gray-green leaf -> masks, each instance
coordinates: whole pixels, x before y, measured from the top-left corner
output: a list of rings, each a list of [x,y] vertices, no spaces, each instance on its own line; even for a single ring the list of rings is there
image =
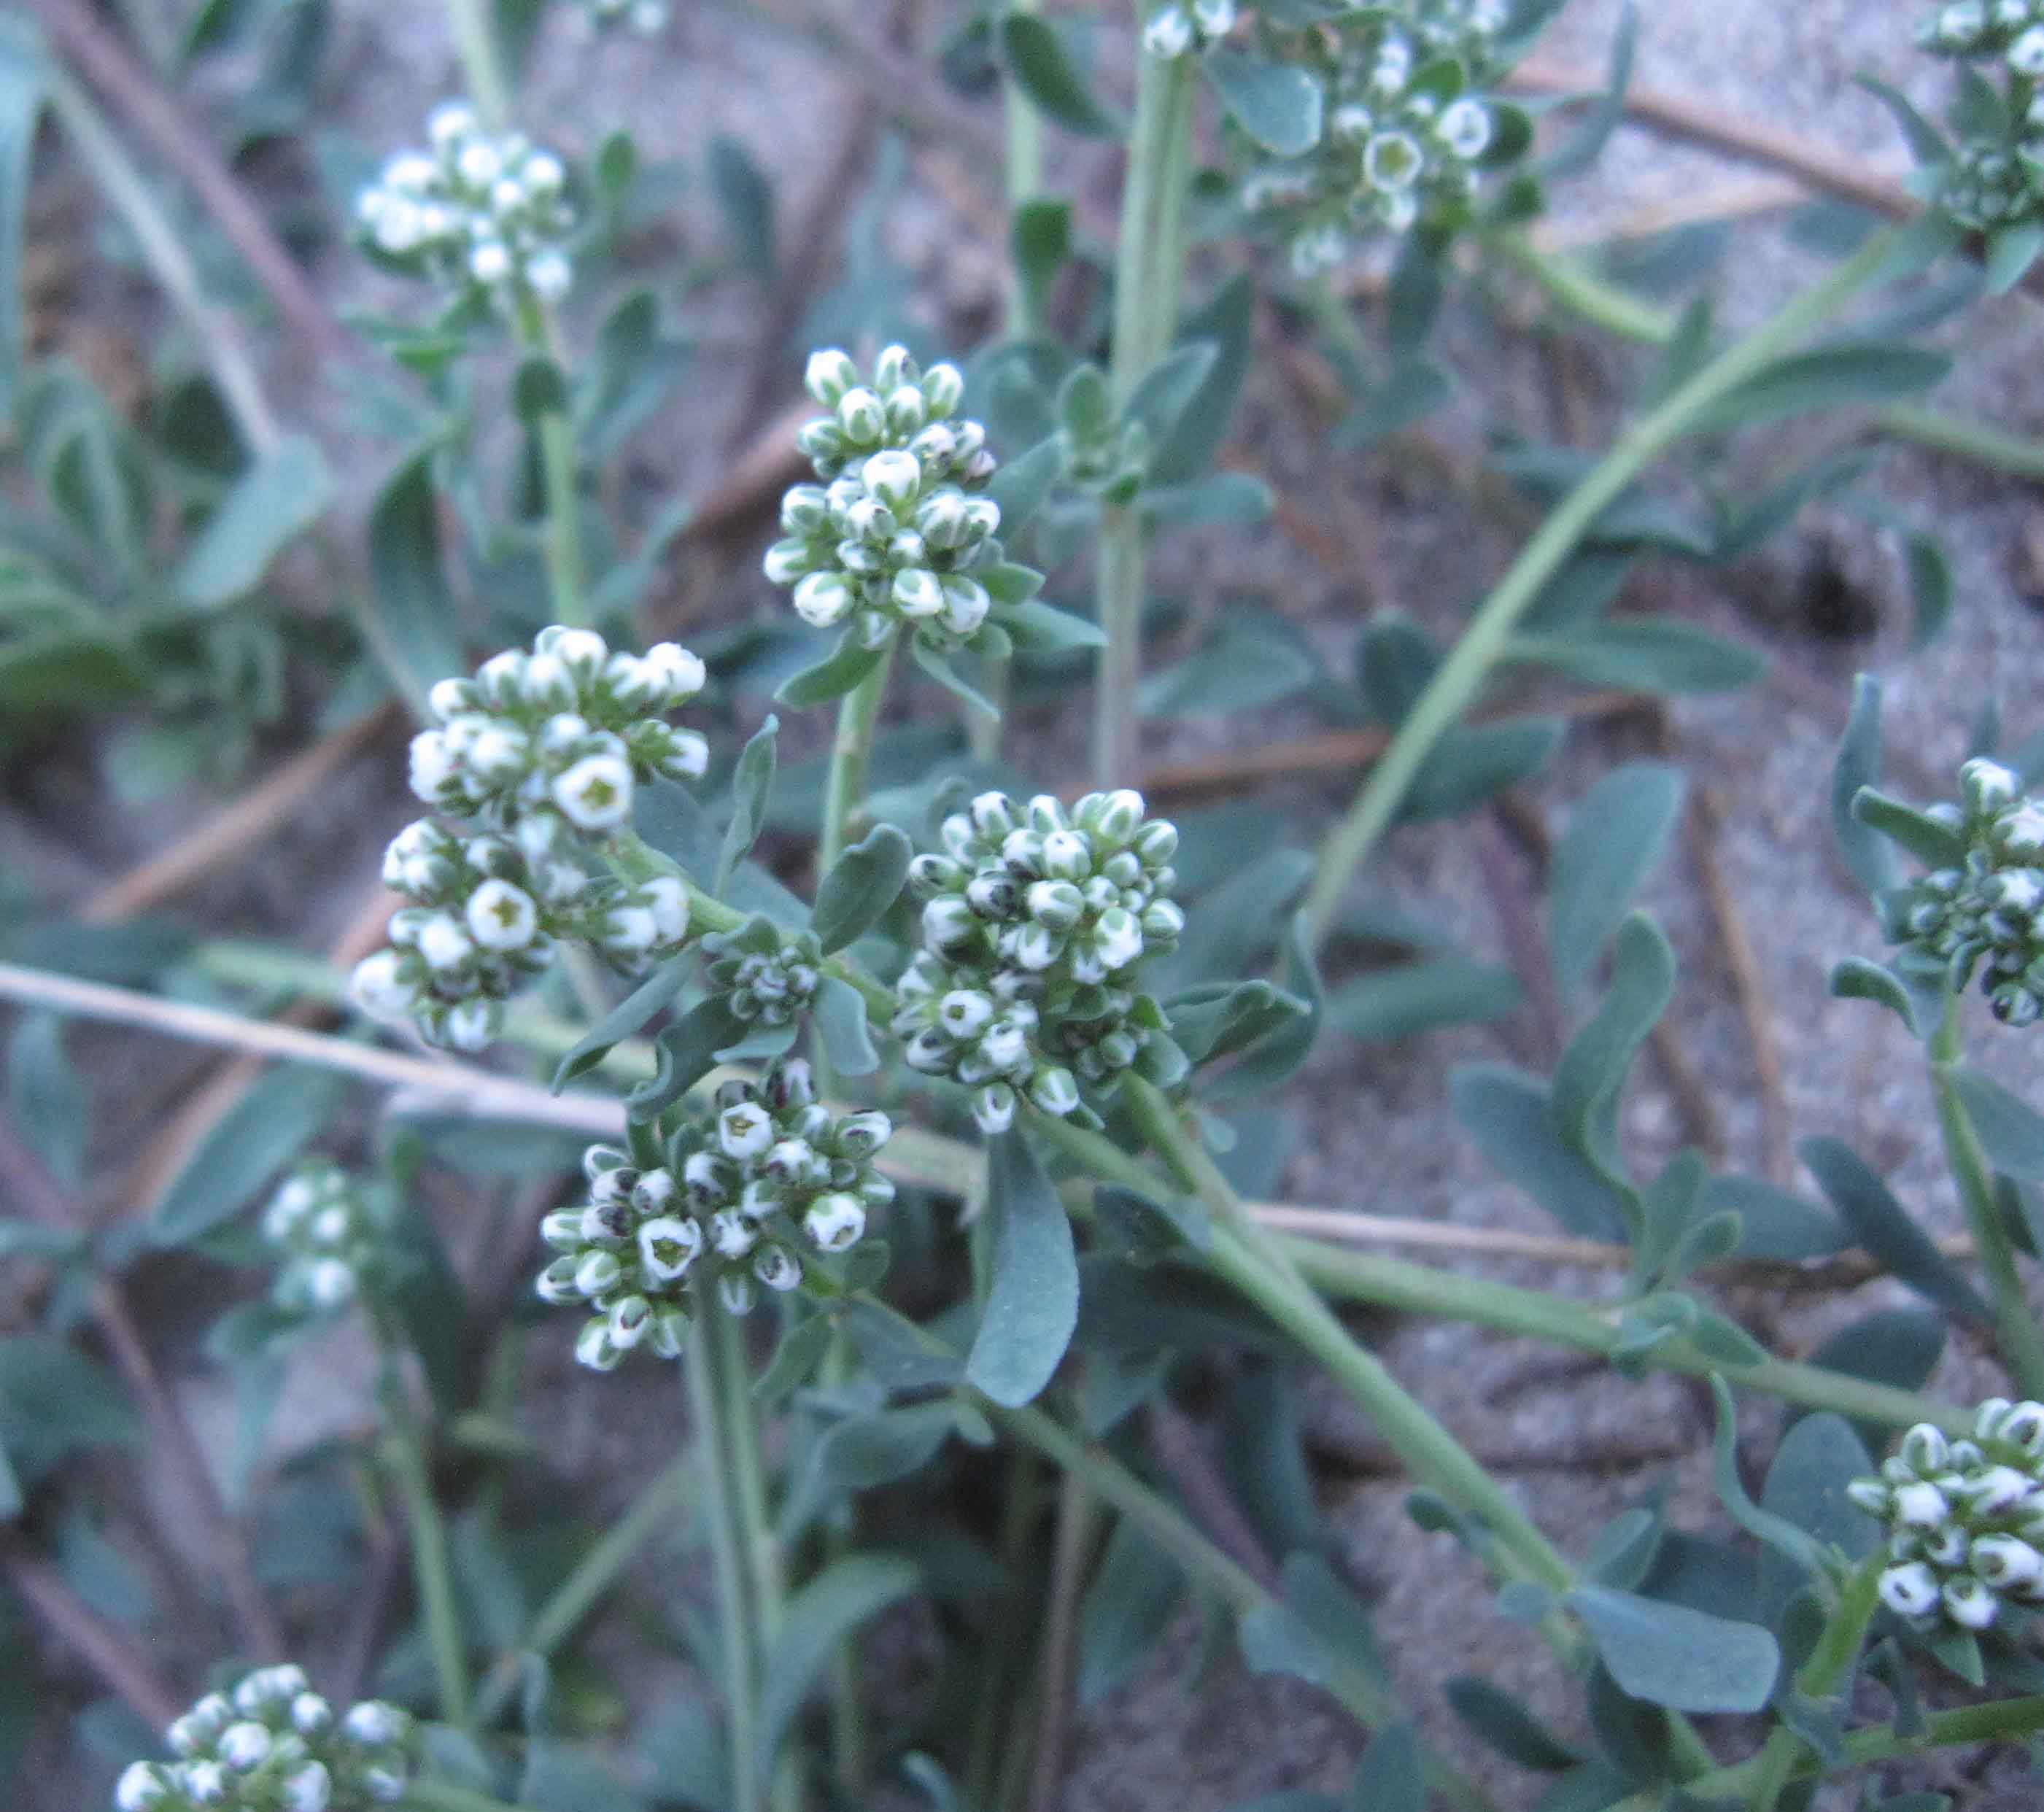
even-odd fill
[[[967,1380],[997,1402],[1013,1408],[1028,1403],[1047,1385],[1064,1356],[1077,1323],[1079,1278],[1071,1230],[1062,1200],[1019,1127],[993,1138],[989,1150],[987,1208],[993,1236],[993,1273],[986,1311],[967,1361]]]
[[[1750,1713],[1767,1704],[1780,1669],[1781,1653],[1774,1637],[1765,1629],[1604,1587],[1582,1586],[1569,1594],[1567,1603],[1583,1618],[1612,1678],[1627,1695],[1673,1710],[1696,1713]]]

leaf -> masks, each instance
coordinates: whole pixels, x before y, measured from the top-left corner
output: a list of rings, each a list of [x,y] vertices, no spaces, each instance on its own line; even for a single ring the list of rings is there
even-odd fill
[[[1520,1702],[1483,1679],[1464,1676],[1447,1681],[1443,1693],[1451,1709],[1493,1750],[1523,1769],[1558,1773],[1575,1766],[1584,1759],[1580,1752],[1552,1733]]]
[[[1425,1812],[1428,1795],[1417,1728],[1408,1720],[1385,1726],[1370,1739],[1360,1760],[1347,1799],[1347,1812]]]
[[[1290,919],[1281,946],[1283,989],[1290,1000],[1304,1004],[1304,1012],[1287,1012],[1282,1019],[1243,1050],[1235,1064],[1210,1092],[1214,1100],[1236,1099],[1276,1087],[1291,1078],[1304,1063],[1316,1042],[1324,1011],[1325,990],[1318,971],[1312,937],[1302,912]]]
[[[1240,1618],[1239,1640],[1245,1661],[1253,1672],[1284,1672],[1324,1687],[1343,1668],[1381,1681],[1385,1671],[1376,1648],[1367,1608],[1324,1557],[1317,1553],[1298,1553],[1287,1557],[1280,1568],[1285,1591],[1281,1601],[1262,1607]]]
[[[1066,130],[1082,136],[1118,136],[1125,130],[1121,122],[1100,104],[1073,62],[1062,37],[1044,19],[1011,10],[1000,21],[999,37],[1002,56],[1011,78],[1038,111]]]
[[[1031,334],[1041,332],[1053,282],[1071,250],[1072,207],[1067,201],[1038,196],[1023,200],[1013,210],[1009,228],[1009,248],[1021,294],[1024,328]],[[1005,520],[1008,514],[1007,504],[997,495],[995,501],[1001,505]]]
[[[1949,160],[1954,152],[1950,142],[1896,88],[1869,75],[1860,74],[1854,78],[1858,85],[1885,104],[1901,129],[1917,162],[1922,165],[1937,165]]]
[[[1000,608],[993,618],[1007,632],[1018,654],[1056,655],[1103,647],[1108,639],[1095,622],[1037,600],[1031,598],[1015,605]]]
[[[1200,59],[1200,67],[1231,117],[1250,139],[1278,157],[1301,157],[1320,140],[1323,125],[1323,90],[1309,71],[1293,64],[1266,61],[1228,47],[1218,47]]]
[[[1891,969],[1861,958],[1847,958],[1834,967],[1828,989],[1833,997],[1866,1000],[1885,1007],[1896,1014],[1914,1037],[1923,1038],[1927,1031],[1921,1022],[1918,1002],[1903,979]]]
[[[1831,794],[1833,827],[1848,866],[1869,893],[1877,893],[1897,885],[1901,867],[1888,839],[1859,820],[1854,805],[1861,792],[1878,785],[1881,776],[1883,756],[1881,728],[1882,685],[1875,677],[1863,674],[1855,678],[1853,707],[1835,764]]]
[[[844,1076],[867,1076],[879,1068],[880,1060],[869,1034],[865,1000],[857,989],[838,977],[827,975],[819,983],[811,1011],[828,1069]]]
[[[1738,1253],[1744,1258],[1791,1263],[1835,1254],[1846,1244],[1846,1232],[1835,1216],[1799,1197],[1755,1179],[1727,1175],[1708,1180],[1697,1198],[1696,1211],[1705,1215],[1730,1212],[1738,1215],[1742,1225]]]
[[[1064,443],[1055,435],[1042,441],[1016,459],[1003,463],[989,482],[986,493],[1001,511],[1001,532],[1011,539],[1035,514],[1064,475],[1066,458]]]
[[[650,977],[571,1046],[558,1064],[550,1087],[556,1095],[571,1081],[600,1065],[616,1045],[636,1035],[678,994],[693,966],[693,954],[686,953],[661,965]]]
[[[511,389],[513,413],[528,428],[536,428],[544,417],[565,414],[569,406],[568,383],[563,369],[549,354],[529,354],[521,361],[514,373]]]
[[[1147,520],[1191,526],[1257,524],[1269,519],[1275,508],[1275,494],[1265,479],[1248,472],[1231,470],[1211,473],[1201,478],[1178,485],[1147,486],[1138,494],[1137,508]]]
[[[1398,1041],[1445,1025],[1491,1020],[1516,1010],[1523,996],[1516,976],[1508,968],[1476,962],[1459,955],[1447,955],[1374,971],[1343,985],[1328,1002],[1327,1021],[1337,1029],[1363,1041]]]
[[[1176,1611],[1183,1589],[1183,1578],[1177,1565],[1139,1528],[1124,1518],[1117,1522],[1082,1603],[1079,1619],[1077,1688],[1078,1703],[1089,1706],[1126,1682],[1162,1634]]]
[[[766,821],[777,764],[778,719],[770,715],[759,731],[747,742],[732,780],[732,812],[720,850],[713,893],[716,898],[724,899],[736,868],[750,851]]]
[[[1988,237],[1984,286],[1988,294],[1997,296],[2008,293],[2023,280],[2044,250],[2044,227],[2032,222],[2004,227]]]
[[[467,673],[454,601],[445,578],[430,447],[412,455],[398,469],[377,497],[367,532],[371,597],[366,629],[372,647],[409,695],[420,700],[434,681]]]
[[[918,635],[911,643],[911,655],[916,666],[967,706],[989,720],[998,720],[1001,715],[1000,706],[965,678],[952,664],[949,655]]]
[[[1696,1713],[1750,1713],[1767,1704],[1780,1670],[1781,1653],[1773,1635],[1758,1625],[1732,1621],[1605,1587],[1586,1584],[1568,1593],[1566,1602],[1588,1626],[1602,1660],[1620,1688],[1631,1697],[1676,1710]]]
[[[197,608],[216,608],[255,589],[281,551],[325,513],[334,496],[332,481],[317,446],[305,436],[294,435],[261,454],[232,484],[222,503],[189,547],[171,580],[172,589],[182,601]]]
[[[22,318],[23,279],[21,262],[33,152],[44,101],[45,55],[40,29],[23,13],[12,10],[0,17],[0,412],[12,416],[16,408],[25,349]]]
[[[718,1052],[743,1040],[753,1028],[733,1014],[723,996],[715,996],[700,1003],[679,1019],[663,1029],[655,1042],[656,1074],[632,1088],[624,1100],[628,1119],[635,1123],[651,1123],[685,1096],[717,1065]]]
[[[1553,1121],[1564,1140],[1615,1188],[1627,1188],[1618,1140],[1618,1104],[1624,1082],[1637,1052],[1668,1007],[1675,981],[1674,955],[1662,932],[1643,914],[1634,913],[1623,923],[1617,935],[1610,987],[1597,1012],[1571,1040],[1558,1066],[1552,1088]]]
[[[1201,308],[1181,322],[1178,338],[1181,344],[1204,344],[1214,347],[1216,355],[1197,392],[1183,408],[1170,432],[1155,442],[1145,465],[1145,483],[1158,487],[1189,484],[1207,470],[1224,441],[1235,405],[1253,359],[1257,296],[1251,274],[1245,270],[1223,284]]]
[[[743,144],[725,133],[711,136],[705,152],[706,175],[726,232],[738,253],[740,267],[763,280],[773,280],[777,266],[774,205],[772,186]]]
[[[1892,1275],[1930,1299],[1962,1318],[1984,1323],[1991,1319],[1987,1307],[1970,1284],[1945,1259],[1933,1241],[1911,1219],[1881,1180],[1850,1146],[1833,1138],[1811,1138],[1798,1145],[1798,1155],[1838,1209],[1859,1244]]]
[[[879,922],[899,897],[914,854],[913,845],[904,832],[893,825],[882,824],[847,850],[819,885],[811,927],[826,956],[848,946]]]
[[[84,1158],[90,1125],[90,1100],[78,1070],[63,1048],[62,1021],[54,1014],[38,1012],[23,1016],[8,1046],[6,1086],[8,1107],[18,1136],[61,1185],[75,1190],[83,1181]]]
[[[777,701],[791,708],[809,708],[835,701],[852,690],[878,666],[886,656],[887,648],[868,649],[860,644],[853,632],[847,631],[831,655],[822,662],[798,672],[782,684],[775,693]]]
[[[1682,809],[1685,785],[1680,770],[1660,762],[1627,762],[1598,781],[1572,812],[1567,828],[1554,846],[1548,876],[1548,941],[1556,985],[1565,999],[1582,987],[1628,909],[1633,895],[1659,862]]]
[[[1220,349],[1211,341],[1195,340],[1179,344],[1166,353],[1137,381],[1120,415],[1124,424],[1139,424],[1147,432],[1153,445],[1169,435],[1193,403],[1215,369]]]
[[[663,328],[659,298],[651,288],[640,288],[626,295],[608,314],[576,386],[574,413],[576,440],[590,460],[601,460],[615,451],[636,429],[657,413],[678,378],[689,355],[687,344]]]
[[[1509,644],[1509,659],[1552,667],[1585,684],[1613,689],[1685,694],[1737,689],[1755,681],[1766,669],[1764,658],[1746,647],[1715,636],[1673,617],[1630,616],[1554,633],[1521,635]]]
[[[796,1476],[780,1510],[777,1526],[783,1539],[793,1541],[843,1494],[874,1488],[915,1473],[928,1464],[956,1426],[954,1403],[939,1400],[851,1416],[831,1426],[809,1450],[806,1464]]]
[[[1852,816],[1859,823],[1883,835],[1933,870],[1960,866],[1965,861],[1966,845],[1964,837],[1937,820],[1869,787],[1862,787],[1850,802]]]
[[[1836,1550],[1851,1561],[1862,1561],[1879,1543],[1879,1526],[1846,1495],[1849,1484],[1875,1472],[1874,1463],[1850,1421],[1827,1411],[1801,1417],[1788,1429],[1769,1468],[1762,1496],[1762,1508],[1807,1534],[1821,1551]],[[1780,1608],[1808,1580],[1801,1568],[1781,1565],[1772,1553],[1763,1557],[1763,1597]]]
[[[766,1371],[752,1384],[751,1395],[765,1410],[777,1407],[813,1376],[837,1334],[831,1317],[816,1313],[789,1324]]]
[[[0,1339],[0,1449],[5,1449],[18,1488],[29,1490],[71,1453],[92,1447],[127,1444],[136,1435],[136,1421],[114,1379],[102,1366],[56,1339],[35,1334]]]
[[[1691,424],[1693,432],[1722,432],[1819,410],[1874,405],[1910,397],[1941,382],[1953,367],[1950,356],[1902,342],[1843,342],[1780,359],[1702,412]]]
[[[1354,657],[1355,678],[1370,720],[1386,728],[1397,728],[1416,704],[1440,665],[1441,653],[1427,632],[1400,611],[1384,611],[1374,616],[1358,641]]]
[[[1318,679],[1320,671],[1308,648],[1284,625],[1240,616],[1222,624],[1204,647],[1178,666],[1151,676],[1141,688],[1139,709],[1148,717],[1190,717],[1262,708],[1302,690]]]
[[[835,1561],[788,1599],[762,1666],[758,1746],[751,1764],[763,1785],[771,1774],[783,1738],[825,1662],[861,1625],[916,1590],[920,1576],[917,1567],[907,1559],[871,1554],[851,1554]]]
[[[167,1184],[155,1206],[148,1232],[156,1246],[167,1247],[187,1243],[235,1215],[320,1132],[339,1105],[348,1086],[347,1077],[307,1065],[279,1065],[259,1079],[215,1125]]]
[[[1078,1276],[1070,1227],[1062,1201],[1019,1127],[989,1142],[986,1208],[993,1234],[992,1275],[986,1308],[967,1361],[966,1379],[994,1401],[1009,1407],[1020,1407],[1034,1399],[1051,1380],[1070,1342],[1078,1315]]]
[[[1450,1096],[1457,1120],[1485,1161],[1539,1204],[1571,1233],[1599,1240],[1624,1240],[1630,1233],[1628,1199],[1609,1184],[1562,1138],[1556,1127],[1550,1097],[1546,1087],[1504,1065],[1465,1066],[1450,1075]]]
[[[1984,1072],[1962,1065],[1952,1070],[1950,1081],[1972,1122],[1981,1146],[1995,1170],[2026,1182],[2044,1182],[2044,1117]]]
[[[1462,727],[1440,740],[1413,778],[1399,812],[1400,822],[1420,822],[1458,815],[1538,773],[1559,747],[1566,727],[1560,718],[1535,718],[1520,721]]]

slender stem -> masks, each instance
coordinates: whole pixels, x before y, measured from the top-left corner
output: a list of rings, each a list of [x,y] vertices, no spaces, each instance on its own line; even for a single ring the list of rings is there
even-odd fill
[[[465,1641],[454,1592],[444,1532],[420,1431],[392,1380],[385,1389],[386,1429],[381,1445],[382,1463],[395,1484],[408,1526],[414,1575],[434,1668],[443,1722],[460,1727],[469,1723],[468,1679]]]
[[[1030,1812],[1056,1812],[1070,1741],[1081,1604],[1101,1526],[1101,1503],[1081,1477],[1067,1471],[1060,1489],[1058,1520],[1039,1658],[1035,1749],[1026,1803]]]
[[[1132,1074],[1124,1081],[1124,1096],[1151,1142],[1197,1191],[1216,1219],[1208,1261],[1328,1369],[1415,1475],[1485,1526],[1522,1576],[1562,1592],[1575,1583],[1573,1569],[1497,1483],[1376,1358],[1356,1344],[1320,1298],[1302,1280],[1287,1251],[1248,1218],[1235,1192],[1197,1142],[1187,1136],[1172,1106],[1153,1085]]]
[[[756,1762],[759,1677],[752,1611],[747,1602],[745,1560],[737,1523],[723,1394],[720,1388],[720,1340],[707,1322],[713,1311],[707,1307],[692,1320],[686,1371],[695,1432],[699,1475],[704,1483],[717,1589],[725,1679],[730,1777],[736,1812],[760,1812],[761,1801]]]
[[[1885,432],[1930,450],[1961,458],[1983,467],[2034,482],[2044,482],[2044,443],[1917,405],[1892,404],[1875,412],[1873,420]]]
[[[1461,719],[1506,647],[1520,618],[1600,516],[1646,467],[1681,438],[1704,412],[1822,322],[1879,274],[1892,242],[1881,233],[1829,276],[1683,385],[1665,403],[1635,424],[1551,515],[1490,595],[1404,720],[1345,817],[1324,845],[1304,908],[1309,934],[1316,945],[1325,942],[1353,876],[1395,820],[1415,779],[1437,746]]]
[[[1024,1642],[1028,1628],[1028,1597],[1021,1584],[1042,1506],[1041,1466],[1033,1450],[1024,1448],[1012,1453],[1005,1491],[1000,1541],[1001,1591],[993,1603],[980,1656],[978,1686],[972,1699],[972,1715],[963,1783],[965,1805],[983,1808],[993,1803],[1000,1756],[999,1739],[1004,1713],[1011,1708],[1018,1648]]]
[[[251,451],[259,455],[277,445],[281,434],[253,364],[228,313],[210,301],[185,238],[180,235],[84,90],[52,63],[44,68],[45,93],[58,121],[102,192],[121,214],[158,282],[200,344],[229,413]]]
[[[783,1560],[769,1513],[758,1417],[750,1390],[742,1325],[735,1316],[718,1315],[719,1380],[733,1486],[733,1510],[763,1644],[770,1644],[778,1629],[786,1596]]]
[[[693,1503],[700,1473],[697,1457],[688,1453],[671,1464],[652,1480],[614,1526],[594,1545],[538,1611],[516,1653],[506,1653],[495,1663],[478,1693],[473,1719],[478,1729],[488,1730],[501,1718],[519,1686],[521,1656],[550,1657],[613,1588],[642,1549]]]
[[[871,753],[895,651],[892,642],[882,660],[841,702],[827,779],[817,872],[819,878],[829,872],[855,838],[866,803]]]
[[[448,16],[466,86],[482,119],[492,131],[502,132],[510,125],[512,108],[510,86],[493,22],[489,0],[448,0]]]
[[[1008,1409],[981,1398],[980,1408],[1017,1439],[1033,1448],[1129,1520],[1181,1568],[1193,1582],[1217,1596],[1239,1617],[1285,1608],[1250,1572],[1213,1545],[1190,1520],[1109,1454],[1082,1441],[1039,1408]],[[1397,1714],[1385,1686],[1343,1656],[1328,1653],[1323,1683],[1327,1692],[1367,1727],[1377,1728]],[[1437,1757],[1428,1755],[1426,1767],[1430,1783],[1441,1797],[1458,1807],[1479,1808],[1489,1803],[1479,1789]]]
[[[1858,1658],[1869,1626],[1879,1606],[1879,1584],[1887,1557],[1878,1553],[1862,1564],[1849,1579],[1816,1645],[1797,1676],[1797,1688],[1808,1699],[1823,1701],[1836,1693]],[[1802,1737],[1783,1724],[1772,1731],[1757,1761],[1757,1780],[1749,1802],[1750,1812],[1773,1812],[1798,1763],[1808,1751]]]
[[[587,624],[588,608],[581,541],[579,482],[574,428],[567,415],[559,409],[542,412],[536,422],[547,516],[546,552],[555,620],[574,627]],[[549,358],[564,371],[566,363],[558,325],[536,297],[524,293],[517,299],[517,319],[519,340],[528,354]]]
[[[1176,327],[1184,166],[1193,112],[1192,58],[1163,59],[1142,52],[1117,258],[1112,358],[1113,391],[1117,405],[1125,405],[1142,378],[1170,344]],[[1097,683],[1093,767],[1096,784],[1109,788],[1132,776],[1137,742],[1136,694],[1141,671],[1140,632],[1147,563],[1144,524],[1135,509],[1116,506],[1103,509],[1098,551],[1098,612],[1106,643],[1101,653]]]
[[[1942,1022],[1932,1042],[1931,1069],[1938,1115],[1947,1161],[1967,1215],[1994,1316],[2003,1361],[2026,1396],[2044,1396],[2044,1333],[2030,1308],[2016,1258],[1996,1196],[1991,1167],[1954,1078],[1961,1056],[1961,998],[1947,997]]]

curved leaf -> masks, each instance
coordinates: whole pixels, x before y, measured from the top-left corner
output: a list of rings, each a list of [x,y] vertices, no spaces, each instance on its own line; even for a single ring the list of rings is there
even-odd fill
[[[1021,1407],[1042,1392],[1062,1362],[1077,1323],[1079,1293],[1078,1268],[1071,1230],[1062,1202],[1019,1127],[989,1142],[986,1206],[993,1236],[992,1276],[986,1309],[967,1362],[966,1379],[988,1396],[1009,1407]]]

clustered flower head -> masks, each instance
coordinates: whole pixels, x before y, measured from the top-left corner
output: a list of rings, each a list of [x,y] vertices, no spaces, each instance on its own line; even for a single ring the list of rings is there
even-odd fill
[[[1373,7],[1284,40],[1289,59],[1315,75],[1324,87],[1325,127],[1319,144],[1302,157],[1268,163],[1251,173],[1241,191],[1246,209],[1281,220],[1289,236],[1292,264],[1302,277],[1339,263],[1361,235],[1380,229],[1401,235],[1421,221],[1452,221],[1474,196],[1485,160],[1501,144],[1501,106],[1484,87],[1504,71],[1499,44],[1510,14],[1503,0],[1428,0],[1406,8]]]
[[[582,0],[583,16],[600,31],[622,26],[642,36],[652,37],[665,29],[670,18],[670,10],[666,0]]]
[[[1162,58],[1175,58],[1201,49],[1228,35],[1239,19],[1236,0],[1166,0],[1151,9],[1145,24],[1143,44],[1148,54]]]
[[[1919,45],[1934,53],[1992,67],[2005,79],[2007,130],[1982,131],[1977,108],[1952,160],[1946,165],[1938,200],[1954,220],[1968,228],[1988,232],[2044,217],[2044,0],[1956,0],[1933,10],[1918,25]]]
[[[863,647],[881,648],[905,624],[936,647],[956,647],[971,639],[986,620],[993,600],[975,573],[1001,561],[999,506],[981,493],[997,469],[982,424],[958,415],[964,380],[954,366],[939,363],[923,372],[903,347],[892,345],[880,353],[867,382],[844,351],[821,351],[810,359],[805,382],[810,395],[829,413],[804,426],[797,441],[821,483],[798,485],[785,493],[781,518],[784,536],[768,550],[763,567],[773,583],[793,588],[793,605],[805,621],[821,628],[849,624]]]
[[[2044,1404],[1996,1398],[1979,1407],[1973,1438],[1950,1441],[1932,1424],[1911,1429],[1877,1477],[1858,1480],[1848,1488],[1853,1502],[1887,1525],[1889,1563],[1880,1581],[1880,1596],[1895,1613],[1925,1627],[1942,1618],[1966,1630],[1981,1630],[1995,1622],[2005,1602],[2026,1605],[2044,1602]]]
[[[943,853],[919,856],[909,870],[909,888],[921,902],[924,946],[900,979],[893,1026],[913,1069],[952,1078],[974,1090],[973,1113],[983,1131],[998,1133],[1011,1125],[1019,1098],[1059,1117],[1079,1110],[1083,1086],[1105,1091],[1132,1066],[1159,1081],[1174,1080],[1184,1063],[1156,1002],[1131,985],[1141,960],[1175,947],[1185,916],[1171,899],[1178,832],[1168,821],[1146,819],[1141,796],[1126,790],[1086,795],[1069,812],[1055,797],[1038,797],[1023,806],[997,792],[982,794],[942,824]]]
[[[1928,814],[1959,835],[1965,848],[1961,866],[1932,870],[1907,885],[1881,893],[1876,902],[1887,937],[1903,947],[1904,965],[1943,976],[1954,989],[1966,986],[1977,970],[1996,1018],[2013,1027],[2028,1027],[2044,1015],[2044,801],[2023,796],[2019,775],[1998,762],[1977,758],[1961,769],[1961,804],[1935,805]]]
[[[409,1714],[382,1701],[363,1701],[338,1716],[328,1701],[312,1691],[301,1668],[284,1665],[261,1668],[244,1676],[229,1692],[209,1693],[168,1729],[167,1745],[178,1759],[168,1763],[136,1762],[120,1777],[114,1797],[117,1812],[367,1812],[402,1800],[413,1774],[417,1744]]]
[[[517,133],[492,134],[464,103],[450,102],[436,108],[428,121],[429,150],[397,152],[386,161],[378,179],[358,198],[357,211],[366,241],[384,262],[465,293],[479,293],[508,305],[526,296],[551,303],[566,295],[572,280],[572,266],[561,244],[574,222],[563,159]]]
[[[707,1291],[728,1313],[744,1315],[756,1304],[759,1287],[787,1292],[804,1281],[806,1254],[844,1253],[863,1236],[869,1213],[893,1199],[894,1187],[873,1161],[893,1131],[886,1115],[870,1110],[838,1116],[817,1100],[813,1072],[805,1061],[786,1058],[769,1067],[757,1083],[730,1082],[720,1088],[711,1119],[684,1127],[669,1142],[663,1167],[639,1169],[625,1151],[593,1146],[584,1157],[590,1202],[554,1211],[543,1222],[542,1234],[557,1254],[539,1276],[538,1293],[550,1303],[584,1306],[594,1311],[577,1343],[577,1357],[590,1368],[609,1372],[641,1345],[663,1358],[679,1357],[691,1315]]]
[[[441,681],[429,696],[439,724],[412,742],[410,781],[419,798],[450,816],[474,821],[481,834],[460,836],[427,820],[406,827],[386,851],[383,881],[411,903],[391,919],[392,946],[358,966],[352,992],[363,1010],[386,1023],[411,1023],[428,1042],[469,1051],[483,1049],[501,1030],[502,1003],[550,964],[557,942],[586,944],[627,973],[680,948],[689,931],[688,893],[672,876],[630,882],[590,875],[588,857],[631,822],[636,787],[656,777],[699,778],[708,765],[705,739],[667,723],[666,714],[697,695],[705,681],[701,661],[674,643],[658,644],[642,656],[612,651],[596,633],[556,626],[540,632],[529,655],[513,650],[486,661],[474,678]]]
[[[763,915],[754,915],[732,931],[704,935],[700,942],[705,959],[705,979],[711,992],[720,995],[736,1018],[772,1029],[794,1023],[809,1009],[822,977],[823,955],[820,942],[813,932],[783,931]]]
[[[370,1196],[360,1184],[329,1160],[317,1157],[298,1165],[271,1201],[261,1223],[264,1238],[282,1259],[271,1293],[277,1306],[294,1314],[313,1315],[332,1313],[353,1303],[378,1249],[381,1235],[380,1218]]]

